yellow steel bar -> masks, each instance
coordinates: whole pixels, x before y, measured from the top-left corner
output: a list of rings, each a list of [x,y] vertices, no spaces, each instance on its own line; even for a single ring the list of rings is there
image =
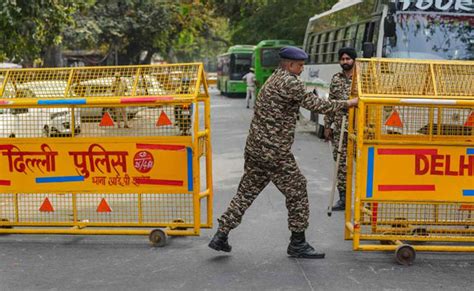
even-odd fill
[[[98,227],[102,228],[111,227],[136,227],[159,228],[170,227],[177,226],[177,224],[172,222],[149,222],[145,223],[131,222],[120,222],[110,223],[88,222],[74,222],[70,221],[58,222],[27,222],[29,221],[21,222],[12,222],[12,223],[3,221],[5,222],[1,222],[1,225],[5,225],[17,227],[71,227],[79,225],[84,225],[90,227]],[[191,227],[195,224],[184,224],[180,223],[179,226],[187,226]]]
[[[176,230],[166,229],[165,231],[167,235],[174,236],[194,236],[199,235],[199,231],[191,230]]]
[[[433,131],[434,115],[434,109],[435,108],[431,107],[429,109],[429,134],[429,140],[432,141],[433,139],[433,135],[431,134]]]
[[[71,87],[72,81],[75,71],[74,69],[71,69],[69,74],[67,83],[65,88],[64,97],[68,97],[69,96],[68,93]]]
[[[207,198],[207,223],[211,228],[213,224],[213,181],[212,174],[213,176],[212,169],[212,150],[211,135],[211,131],[210,108],[211,110],[210,103],[210,97],[205,102],[205,127],[207,132],[206,141],[206,187],[209,192],[209,196]]]
[[[77,193],[72,193],[72,200],[73,216],[73,222],[76,223],[78,222],[78,217],[77,200]]]
[[[410,245],[417,251],[423,251],[446,252],[474,252],[474,246],[439,246],[441,245],[432,246]],[[364,244],[359,246],[357,250],[364,251],[393,251],[397,249],[399,245],[368,245]]]
[[[396,58],[398,59],[390,58],[357,58],[357,63],[365,63],[373,61],[375,62],[384,63],[397,63],[420,64],[439,64],[458,65],[467,66],[474,65],[474,61],[465,60],[459,61],[461,60],[426,60],[412,59],[408,59]]]
[[[199,139],[198,134],[200,125],[199,124],[199,102],[197,102],[198,89],[200,85],[201,80],[201,76],[203,69],[200,64],[198,71],[198,79],[196,85],[193,102],[194,110],[193,135],[193,142],[192,149],[193,153],[192,157],[193,161],[193,209],[194,231],[197,235],[200,231],[200,223],[201,217],[200,213],[201,207],[200,208],[201,202],[199,195],[200,191],[200,159],[198,153],[199,143]]]
[[[421,140],[413,140],[415,139],[410,140],[406,135],[404,140],[400,138],[400,139],[396,140],[395,138],[390,140],[371,140],[364,142],[368,145],[422,145],[426,145],[429,139]],[[470,136],[458,136],[445,141],[441,140],[435,140],[428,142],[432,146],[438,145],[442,146],[444,145],[451,146],[472,146],[472,142],[469,142]],[[457,141],[454,139],[458,139]],[[458,140],[461,139],[462,141]]]
[[[207,197],[211,196],[210,195],[210,193],[209,189],[207,189],[204,191],[199,193],[200,200],[201,199]]]
[[[75,131],[76,127],[75,120],[75,106],[71,106],[69,107],[71,111],[71,138],[74,138],[75,136]]]
[[[383,106],[376,106],[375,111],[376,111],[375,118],[375,123],[374,125],[376,130],[375,131],[375,139],[379,139],[381,135],[381,126],[380,126],[382,123],[382,114]]]
[[[16,193],[14,195],[14,201],[15,217],[15,222],[19,222],[19,206],[18,195],[20,194]]]
[[[356,188],[354,200],[354,219],[353,248],[357,248],[360,242],[359,240],[360,236],[360,209],[361,197],[362,193],[359,192],[358,189],[363,189],[361,183],[363,182],[362,175],[364,171],[362,168],[361,163],[356,163]],[[365,102],[361,99],[359,99],[358,111],[357,118],[357,160],[360,156],[360,152],[363,147],[364,141],[365,113]]]
[[[137,86],[139,78],[140,78],[141,68],[138,68],[136,72],[134,81],[132,87],[132,91],[131,95],[134,96],[135,96]]]
[[[0,88],[0,96],[3,96],[4,91],[6,87],[6,83],[7,84],[10,72],[10,70],[7,70],[3,80],[3,82]]]
[[[346,222],[345,227],[347,231],[351,234],[355,233],[354,232],[354,227],[352,223],[350,222]]]
[[[438,93],[436,81],[436,76],[434,70],[434,64],[432,63],[429,64],[430,69],[430,73],[433,87],[434,93],[435,96],[438,97]]]
[[[138,193],[138,223],[141,224],[142,224],[143,220],[143,215],[142,198],[142,193]]]
[[[346,179],[346,193],[345,220],[345,224],[350,223],[352,215],[352,206],[351,208],[352,200],[353,187],[352,183],[354,174],[353,172],[354,152],[354,141],[348,138],[347,143],[347,150],[346,159],[347,167],[346,165],[347,170]],[[350,109],[348,117],[348,133],[354,133],[354,120],[355,116],[354,109]],[[345,240],[350,239],[350,233],[348,229],[345,229],[344,236]]]
[[[426,98],[419,98],[421,99],[413,98],[403,98],[391,96],[385,99],[377,97],[381,97],[378,95],[366,95],[359,98],[365,102],[369,104],[394,105],[426,106],[432,105],[437,106],[462,107],[470,107],[474,106],[474,96],[469,99],[458,99],[454,100]]]
[[[151,230],[139,229],[95,229],[79,228],[66,228],[62,229],[56,228],[34,228],[30,229],[22,228],[0,229],[0,233],[17,234],[69,234],[73,235],[76,234],[80,235],[84,234],[91,235],[149,235]]]

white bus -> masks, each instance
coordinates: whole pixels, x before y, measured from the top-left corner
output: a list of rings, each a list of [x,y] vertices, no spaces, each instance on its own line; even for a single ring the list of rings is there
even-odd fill
[[[337,52],[341,47],[352,46],[357,50],[359,57],[373,57],[460,60],[474,60],[474,0],[344,0],[337,3],[330,10],[310,18],[307,27],[303,47],[309,55],[309,59],[302,74],[302,78],[310,91],[317,88],[319,95],[327,97],[332,76],[340,70]],[[321,138],[323,133],[323,116],[310,113],[303,109],[302,114],[318,123],[316,130]]]

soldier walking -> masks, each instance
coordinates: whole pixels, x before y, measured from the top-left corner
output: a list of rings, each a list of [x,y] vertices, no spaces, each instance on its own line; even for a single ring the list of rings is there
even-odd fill
[[[346,116],[346,121],[344,125],[344,132],[337,175],[337,187],[339,194],[339,199],[331,210],[336,211],[340,211],[345,210],[346,200],[346,182],[347,170],[346,166],[347,148],[347,110],[343,110],[339,111],[331,112],[325,115],[324,122],[324,134],[326,140],[333,140],[333,157],[335,162],[337,158],[343,116]],[[335,74],[331,81],[329,95],[329,100],[348,100],[351,89],[353,69],[357,55],[355,49],[351,47],[345,47],[338,50],[339,61],[342,71]]]
[[[231,247],[228,242],[228,233],[239,225],[245,212],[271,180],[286,198],[286,206],[288,210],[288,226],[291,233],[290,243],[286,252],[292,257],[307,258],[324,258],[325,254],[315,250],[305,239],[305,231],[308,227],[309,207],[306,185],[307,181],[300,171],[291,150],[294,139],[296,122],[300,106],[312,111],[324,113],[339,111],[348,107],[357,105],[358,100],[354,99],[346,101],[327,101],[320,97],[314,92],[306,92],[303,82],[297,77],[303,72],[304,62],[308,56],[303,50],[295,47],[285,47],[280,50],[280,66],[270,77],[263,86],[256,101],[254,115],[251,123],[244,154],[245,161],[244,170],[237,192],[227,209],[218,220],[219,225],[216,233],[210,242],[209,247],[218,251],[231,252]]]

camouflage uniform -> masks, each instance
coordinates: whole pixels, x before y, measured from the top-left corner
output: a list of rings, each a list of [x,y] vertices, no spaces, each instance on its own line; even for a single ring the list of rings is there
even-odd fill
[[[291,152],[291,147],[294,141],[296,122],[300,106],[312,111],[324,113],[341,110],[347,107],[346,102],[339,102],[327,101],[312,93],[307,93],[302,82],[296,76],[283,69],[277,69],[262,87],[256,102],[254,114],[246,144],[244,174],[241,180],[236,194],[233,198],[228,208],[218,220],[219,224],[219,231],[228,234],[230,230],[236,227],[240,224],[243,215],[254,200],[271,180],[286,198],[286,206],[288,210],[288,223],[290,231],[301,232],[308,227],[309,210],[308,197],[306,187],[306,179],[301,173]]]
[[[332,112],[325,115],[324,123],[326,129],[331,127],[334,123],[333,138],[333,155],[334,161],[336,161],[341,129],[342,117],[346,115],[345,132],[341,152],[340,161],[337,176],[337,188],[339,192],[341,200],[345,202],[347,168],[346,170],[347,142],[347,110],[340,110],[342,111]],[[342,71],[333,76],[330,87],[329,98],[331,100],[347,100],[350,94],[352,79],[347,77]]]

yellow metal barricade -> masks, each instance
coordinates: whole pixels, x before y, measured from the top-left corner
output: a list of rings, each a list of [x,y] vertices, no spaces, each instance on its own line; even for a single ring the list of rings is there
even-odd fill
[[[345,222],[346,226],[345,239],[352,239],[354,250],[376,251],[385,250],[395,250],[396,261],[402,264],[411,264],[415,258],[415,251],[474,251],[474,62],[462,61],[428,61],[373,59],[358,59],[353,82],[352,95],[360,97],[357,111],[349,113],[347,199]],[[353,198],[354,208],[350,209]]]
[[[0,233],[37,234],[115,234],[148,235],[153,244],[160,246],[166,244],[166,235],[199,235],[200,229],[212,227],[212,172],[210,110],[210,99],[202,63],[187,64],[40,69],[0,70]]]

